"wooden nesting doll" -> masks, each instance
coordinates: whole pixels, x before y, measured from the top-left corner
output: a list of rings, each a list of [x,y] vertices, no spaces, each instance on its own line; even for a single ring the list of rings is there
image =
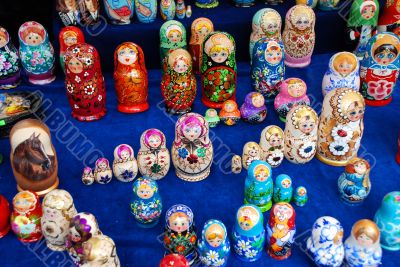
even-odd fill
[[[106,158],[100,158],[96,161],[95,166],[94,175],[96,182],[97,182],[101,184],[106,184],[112,181],[112,171],[110,167],[109,162]]]
[[[160,13],[163,20],[173,20],[175,16],[176,9],[176,5],[174,0],[161,0],[160,3]]]
[[[20,71],[21,73],[20,61],[19,57],[18,52],[11,40],[9,35],[5,28],[0,27],[0,57],[1,61],[0,68],[0,89],[9,89],[14,88],[18,86],[21,80]]]
[[[212,21],[207,18],[202,17],[194,20],[191,26],[191,35],[189,43],[189,51],[192,57],[193,63],[193,68],[195,73],[199,73],[201,68],[202,52],[202,45],[205,37],[210,33],[214,31],[214,27]]]
[[[223,32],[212,32],[204,40],[203,44],[201,73],[202,91],[202,101],[205,106],[212,108],[221,108],[223,103],[228,99],[235,100],[236,90],[236,75],[235,42],[233,38],[230,34]]]
[[[281,174],[276,177],[276,178],[273,195],[273,200],[275,203],[280,202],[284,202],[288,203],[292,200],[293,192],[292,184],[292,180],[290,176],[285,174]]]
[[[301,186],[297,187],[294,194],[293,199],[294,204],[299,207],[305,206],[308,200],[307,190],[304,186]]]
[[[69,26],[62,28],[59,34],[60,53],[59,58],[60,56],[60,60],[61,66],[65,74],[64,56],[67,49],[69,47],[75,44],[81,43],[85,43],[85,38],[83,33],[80,29],[80,28],[73,26]]]
[[[0,239],[4,237],[9,231],[11,227],[10,226],[10,222],[11,212],[9,204],[7,200],[4,196],[0,194]]]
[[[105,101],[106,103],[106,94],[104,78],[101,71],[100,60],[97,50],[93,46],[83,43],[70,46],[67,50],[64,57],[65,71],[66,69],[65,85],[69,102],[72,109],[71,115],[76,119],[80,121],[90,121],[97,120],[105,116],[106,112]]]
[[[160,31],[160,57],[162,65],[168,64],[164,60],[168,55],[169,51],[180,48],[185,49],[187,48],[186,30],[182,23],[175,20],[171,20],[166,22],[161,26]],[[164,65],[163,69],[167,68]]]
[[[113,240],[109,237],[105,235],[99,235],[92,237],[86,241],[83,245],[83,254],[82,258],[85,258],[84,263],[79,266],[86,267],[97,267],[101,266],[120,267],[120,263],[119,258],[116,251],[116,246]]]
[[[111,23],[113,24],[120,25],[130,24],[132,18],[134,13],[135,3],[133,0],[104,0],[104,7]]]
[[[240,120],[241,116],[237,103],[233,100],[228,100],[223,103],[220,111],[219,114],[220,119],[227,125],[230,126],[234,125]]]
[[[284,141],[284,154],[286,159],[293,163],[300,164],[306,163],[312,160],[315,155],[317,150],[318,128],[319,119],[317,113],[310,107],[301,105],[294,108],[288,113],[284,134],[285,134]]]
[[[117,47],[114,53],[114,80],[118,103],[117,107],[120,112],[129,113],[134,113],[146,111],[149,107],[147,100],[148,96],[148,78],[144,55],[141,47],[136,44],[129,42],[125,42]]]
[[[159,267],[186,267],[190,267],[189,263],[185,257],[179,254],[175,254],[174,253],[166,255],[162,258],[159,264]],[[172,266],[171,265],[172,263]]]
[[[202,116],[196,113],[189,113],[181,116],[178,120],[175,127],[175,139],[171,150],[173,163],[178,177],[184,180],[193,182],[202,180],[208,177],[213,159],[213,146],[211,141],[209,138],[209,129],[208,124]]]
[[[314,29],[315,23],[315,14],[311,7],[304,5],[295,5],[286,13],[285,26],[282,36],[285,49],[285,64],[290,67],[297,67],[299,68],[308,66],[311,62],[311,57],[314,49],[315,41],[315,33]]]
[[[192,10],[191,5],[188,5],[186,9],[186,13],[184,14],[186,14],[186,18],[190,18],[192,15]]]
[[[218,6],[219,5],[219,1],[217,0],[196,0],[195,5],[200,8],[214,8]]]
[[[56,10],[62,22],[65,26],[76,25],[79,21],[79,15],[80,17],[77,0],[57,0],[56,3]]]
[[[265,119],[267,115],[267,108],[265,105],[265,100],[262,94],[261,94],[257,92],[251,92],[245,96],[245,101],[241,107],[240,110],[241,115],[242,119],[246,122],[253,123],[260,123],[265,120]]]
[[[89,167],[85,167],[83,171],[82,180],[83,184],[88,185],[92,185],[95,180],[92,169]]]
[[[263,129],[260,139],[259,144],[262,150],[262,160],[266,161],[272,168],[277,167],[281,164],[284,158],[284,153],[283,155],[284,147],[284,133],[282,129],[278,126],[274,125],[270,125]]]
[[[238,155],[234,155],[231,160],[231,169],[232,173],[239,174],[242,170],[242,161],[240,156]]]
[[[170,155],[169,151],[166,146],[166,138],[163,132],[158,129],[153,128],[147,130],[142,133],[140,140],[140,149],[137,155],[138,165],[140,173],[144,176],[157,180],[164,178],[167,174],[169,170],[170,166]]]
[[[399,36],[400,34],[400,24],[399,20],[400,16],[400,1],[398,0],[387,0],[384,6],[381,11],[379,18],[378,25],[378,31],[381,32],[392,32]]]
[[[44,195],[57,187],[59,183],[58,174],[58,162],[56,152],[51,140],[50,129],[42,122],[35,119],[25,119],[15,124],[11,130],[10,135],[11,152],[10,157],[11,166],[17,183],[17,188],[19,191],[28,190],[35,192],[40,196]]]
[[[209,125],[210,128],[216,127],[219,124],[220,120],[219,115],[218,117],[218,112],[214,109],[207,109],[205,115],[205,119]]]
[[[86,26],[93,25],[97,22],[98,22],[100,17],[101,17],[100,12],[100,5],[99,0],[77,0],[80,14],[79,19],[80,17],[80,25]]]
[[[176,17],[179,19],[184,19],[186,14],[186,8],[184,0],[176,0],[176,9],[175,14],[176,12]]]
[[[261,160],[262,158],[262,150],[260,146],[255,142],[251,141],[246,143],[243,148],[242,159],[242,166],[247,170],[252,162],[257,160]]]
[[[309,6],[314,9],[317,5],[318,4],[318,0],[296,0],[296,4],[299,4],[297,5],[301,4]]]
[[[318,130],[317,158],[327,164],[335,166],[345,166],[351,158],[356,157],[360,144],[364,129],[363,116],[364,118],[365,104],[364,99],[360,93],[348,88],[339,88],[327,94],[324,99]]]
[[[136,1],[135,2],[135,6],[137,19],[142,23],[151,23],[155,21],[157,14],[157,0],[138,0]]]
[[[338,5],[340,1],[341,0],[319,0],[318,3],[318,9],[324,11],[330,11],[337,10],[339,8]]]
[[[56,77],[54,74],[54,70],[55,60],[53,47],[49,40],[47,32],[43,26],[37,22],[30,21],[21,25],[18,34],[20,43],[19,52],[22,65],[28,77],[30,83],[37,85],[41,85],[48,84],[54,81]]]
[[[134,156],[134,152],[132,147],[126,144],[119,144],[114,150],[113,173],[116,178],[120,181],[125,182],[129,182],[133,181],[136,177],[138,172],[138,165],[136,160]]]

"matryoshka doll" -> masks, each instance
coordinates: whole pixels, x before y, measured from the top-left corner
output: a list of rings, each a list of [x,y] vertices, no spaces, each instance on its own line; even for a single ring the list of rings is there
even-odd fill
[[[238,155],[234,155],[231,160],[231,169],[232,173],[237,174],[239,174],[242,170],[242,161],[240,156]]]
[[[255,5],[255,0],[233,0],[233,4],[234,3],[236,7],[250,7],[254,5]]]
[[[281,164],[284,158],[283,149],[284,151],[284,133],[282,129],[278,126],[274,125],[270,125],[263,129],[260,139],[259,144],[262,150],[262,159],[268,163],[272,168],[277,167]]]
[[[171,253],[173,254],[169,254],[163,257],[159,264],[159,267],[190,267],[189,263],[185,257],[179,254],[177,254]]]
[[[109,183],[112,179],[112,171],[109,165],[109,161],[105,158],[100,158],[96,161],[95,166],[94,175],[96,182],[100,183],[101,184],[105,184]]]
[[[191,26],[191,35],[189,43],[189,51],[192,57],[193,63],[193,68],[195,73],[199,73],[202,64],[202,45],[205,37],[210,33],[214,31],[214,27],[212,21],[207,18],[202,17],[194,20]]]
[[[99,55],[96,49],[92,46],[88,44],[83,43],[81,44],[76,44],[67,48],[64,58],[65,69],[66,73],[65,81],[65,85],[69,102],[72,109],[71,113],[74,118],[80,121],[90,121],[97,120],[105,116],[106,112],[105,101],[106,103],[106,94],[104,78],[102,74]]]
[[[176,9],[176,5],[174,0],[161,0],[160,3],[160,13],[163,20],[173,20],[175,16]]]
[[[360,72],[361,80],[361,87],[360,91],[364,98],[367,105],[376,106],[383,106],[389,104],[392,100],[392,96],[399,74],[400,62],[399,58],[400,48],[400,40],[398,36],[392,33],[386,32],[388,33],[379,33],[371,38],[368,43],[365,55],[361,62],[361,68]]]
[[[92,169],[89,167],[85,167],[83,171],[82,178],[82,180],[83,184],[88,185],[89,185],[93,184],[94,180],[95,180]]]
[[[186,14],[186,8],[184,0],[176,0],[176,9],[175,14],[176,12],[176,17],[179,19],[184,19]]]
[[[299,68],[308,66],[311,62],[311,57],[314,49],[315,41],[315,33],[314,29],[315,23],[315,14],[311,7],[304,5],[295,5],[286,13],[285,27],[282,36],[285,49],[285,64],[290,67],[299,67]]]
[[[363,116],[364,118],[365,104],[364,99],[360,93],[348,88],[339,88],[327,94],[324,99],[318,130],[317,158],[327,164],[335,166],[345,166],[351,158],[356,157],[360,144],[364,129]]]
[[[221,108],[223,103],[228,99],[235,100],[236,88],[236,75],[235,42],[233,38],[230,34],[223,32],[213,32],[206,36],[203,43],[201,74],[202,90],[202,101],[205,106],[212,108]]]
[[[247,204],[240,207],[237,212],[236,217],[235,223],[233,227],[232,234],[232,243],[236,257],[241,260],[245,262],[253,262],[258,260],[261,258],[265,243],[265,232],[263,224],[263,215],[261,211],[256,205]]]
[[[350,88],[356,91],[359,91],[360,86],[359,63],[358,59],[353,53],[347,52],[340,52],[333,55],[330,59],[328,69],[325,73],[322,82],[322,93],[324,96],[329,92],[335,89],[345,87]]]
[[[267,251],[269,255],[273,258],[277,260],[282,260],[286,259],[291,256],[291,247],[294,242],[294,236],[296,232],[296,225],[295,223],[296,213],[293,207],[288,203],[283,202],[279,202],[273,205],[271,210],[270,215],[267,226]]]
[[[161,26],[160,31],[160,57],[162,65],[168,63],[163,61],[167,57],[170,50],[181,48],[185,50],[187,46],[186,35],[186,30],[182,23],[175,20],[171,20],[166,22]],[[163,66],[164,71],[167,66]]]
[[[367,219],[363,219],[356,222],[353,226],[351,231],[351,235],[347,238],[344,244],[345,248],[345,258],[346,266],[352,267],[363,266],[379,266],[381,263],[382,254],[382,250],[380,244],[380,232],[378,226],[372,221]]]
[[[318,2],[318,0],[296,0],[296,4],[299,5],[301,4],[309,6],[312,8],[315,8],[317,6]]]
[[[100,12],[100,5],[99,0],[77,0],[80,14],[80,25],[86,26],[93,25],[97,22],[98,22],[100,17],[101,17]],[[117,2],[120,0],[116,0]]]
[[[13,199],[13,211],[10,220],[11,224],[11,228],[17,236],[20,241],[26,243],[35,242],[41,239],[42,235],[41,226],[42,208],[40,204],[39,198],[37,194],[31,191],[26,191],[18,192]]]
[[[219,5],[219,1],[217,0],[196,0],[195,3],[196,6],[200,8],[213,8],[218,6]]]
[[[264,98],[262,94],[257,92],[252,92],[248,94],[247,93],[244,104],[241,106],[240,110],[242,119],[246,122],[253,123],[260,123],[265,120],[265,119],[267,115],[267,109],[265,105],[265,101]]]
[[[134,13],[135,3],[134,1],[130,0],[104,0],[104,7],[109,18],[111,23],[113,24],[120,25],[130,24],[132,18]]]
[[[85,43],[85,38],[83,33],[78,27],[72,26],[68,26],[63,28],[62,28],[59,34],[60,53],[59,58],[60,56],[60,63],[63,70],[65,74],[65,70],[64,57],[67,48],[75,44],[80,43]]]
[[[260,160],[262,159],[262,150],[260,146],[255,142],[251,141],[246,143],[243,148],[242,159],[242,166],[247,170],[253,161]]]
[[[136,15],[138,20],[142,23],[151,23],[155,21],[157,14],[157,0],[137,0],[136,2],[135,0]]]
[[[7,200],[4,196],[0,194],[0,239],[4,237],[9,231],[11,227],[10,226],[10,220],[11,212],[9,204]]]
[[[237,103],[233,100],[226,100],[222,105],[221,109],[219,113],[220,120],[224,122],[226,125],[230,126],[234,125],[240,120],[241,116]]]
[[[219,124],[220,120],[219,115],[218,117],[218,112],[214,109],[208,109],[206,110],[205,119],[209,125],[210,128],[216,127]]]
[[[109,237],[105,235],[98,235],[92,237],[86,241],[83,245],[83,253],[84,263],[79,266],[86,267],[97,267],[101,266],[120,267],[120,263],[119,258],[116,251],[116,246],[113,240]]]
[[[163,132],[157,129],[151,128],[142,133],[140,140],[140,149],[137,155],[139,171],[143,176],[151,178],[155,180],[159,180],[166,176],[169,170],[170,166],[170,155],[169,151],[166,147],[166,138]]]
[[[293,199],[294,204],[299,207],[305,206],[306,202],[307,204],[308,198],[307,191],[305,187],[304,186],[300,186],[296,188]]]
[[[77,0],[57,0],[56,3],[56,10],[61,20],[65,26],[76,25],[78,22],[80,14],[79,13]]]
[[[392,32],[399,36],[400,34],[400,24],[399,20],[400,16],[400,1],[396,0],[387,0],[384,6],[381,11],[379,18],[378,25],[378,31],[381,32]]]
[[[28,77],[30,83],[37,85],[41,85],[48,84],[54,81],[56,77],[54,74],[54,66],[55,60],[53,47],[49,40],[48,35],[44,27],[37,22],[29,21],[21,25],[18,34],[20,43],[19,52],[22,65]]]
[[[162,200],[160,195],[159,195],[157,182],[149,178],[139,178],[134,182],[133,187],[133,197],[130,204],[131,211],[135,219],[138,226],[145,228],[150,228],[155,226],[158,222],[161,215],[162,209]]]
[[[189,113],[181,116],[178,120],[175,127],[175,139],[171,150],[173,163],[178,177],[184,180],[193,182],[202,180],[208,177],[213,159],[213,146],[211,141],[209,138],[209,129],[208,124],[202,116],[196,113]]]
[[[148,96],[148,79],[145,63],[144,53],[139,45],[129,42],[125,42],[117,47],[114,53],[114,76],[115,87],[117,95],[118,105],[117,107],[120,112],[129,113],[134,113],[146,111],[149,107],[147,100]]]
[[[319,0],[318,3],[318,8],[323,11],[331,11],[336,10],[338,9],[338,5],[340,1],[341,0]]]
[[[244,204],[252,204],[258,206],[262,212],[266,212],[271,208],[272,204],[273,183],[272,178],[272,173],[271,166],[267,163],[260,160],[256,160],[251,163],[249,167],[247,176],[245,180],[244,199]]]
[[[116,178],[120,181],[125,182],[130,182],[134,180],[138,172],[138,165],[136,160],[134,156],[134,152],[132,147],[126,144],[119,144],[114,150],[113,173]]]
[[[275,203],[280,202],[284,202],[288,203],[292,200],[293,190],[292,185],[292,181],[291,177],[285,174],[281,174],[276,177],[275,185],[273,189],[273,200]]]
[[[5,28],[0,27],[0,57],[2,61],[0,65],[1,70],[0,73],[0,89],[9,89],[14,88],[18,86],[21,80],[20,73],[20,62],[18,52],[11,40],[9,35]]]
[[[204,226],[202,231],[201,238],[198,242],[199,257],[204,267],[222,266],[223,267],[227,266],[228,260],[230,253],[230,244],[225,225],[221,221],[212,219],[207,221]]]
[[[59,189],[55,189],[46,194],[42,203],[43,215],[41,219],[41,226],[42,232],[47,244],[47,247],[55,251],[63,251],[66,249],[65,244],[67,237],[69,233],[69,225],[72,218],[77,214],[77,210],[75,208],[72,197],[67,191]]]
[[[191,5],[188,5],[186,9],[185,16],[186,14],[186,18],[190,18],[192,15],[192,10]]]

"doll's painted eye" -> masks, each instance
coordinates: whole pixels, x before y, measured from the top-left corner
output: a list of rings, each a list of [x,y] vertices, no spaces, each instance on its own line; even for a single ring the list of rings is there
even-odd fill
[[[123,51],[120,52],[120,55],[124,55],[125,53],[124,49]]]
[[[222,52],[221,55],[222,56],[224,57],[228,55],[227,54],[226,52]]]
[[[215,52],[211,54],[211,57],[217,57],[218,55],[219,54]]]
[[[388,59],[391,59],[395,56],[393,54],[389,54],[387,55]]]

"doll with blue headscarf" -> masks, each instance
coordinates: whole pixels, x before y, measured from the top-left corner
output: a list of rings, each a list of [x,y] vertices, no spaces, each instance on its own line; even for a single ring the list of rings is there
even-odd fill
[[[275,183],[274,191],[273,196],[273,201],[276,202],[285,202],[289,203],[291,201],[293,193],[292,182],[292,181],[291,177],[285,174],[281,174],[277,176]]]

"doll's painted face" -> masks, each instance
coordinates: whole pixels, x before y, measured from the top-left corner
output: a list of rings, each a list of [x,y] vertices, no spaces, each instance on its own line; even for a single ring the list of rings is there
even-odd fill
[[[178,73],[185,73],[188,69],[189,67],[187,63],[184,59],[180,58],[179,58],[175,61],[174,66],[174,70]]]
[[[258,108],[262,107],[265,103],[264,97],[260,94],[257,94],[253,95],[252,99],[252,103],[254,107]]]
[[[260,165],[256,167],[254,171],[255,175],[255,179],[258,181],[262,182],[267,180],[269,176],[269,169],[263,165]]]
[[[303,133],[308,134],[312,132],[316,126],[316,122],[315,121],[311,116],[307,115],[304,115],[299,121],[299,130]]]
[[[138,197],[142,198],[143,199],[148,199],[152,197],[153,197],[154,193],[154,190],[149,186],[142,186],[138,189],[137,193]]]
[[[8,43],[8,39],[6,35],[5,33],[4,35],[4,33],[0,31],[0,48],[4,46]]]
[[[271,135],[268,141],[271,146],[274,147],[279,146],[281,145],[283,141],[282,137],[278,134],[275,134]]]
[[[368,20],[374,17],[375,11],[376,9],[374,5],[366,5],[366,7],[365,5],[361,11],[361,16],[366,19]]]
[[[265,60],[268,62],[273,65],[277,64],[281,62],[283,56],[282,51],[279,47],[276,46],[272,46],[274,47],[271,47],[265,51]]]
[[[137,54],[132,48],[127,47],[120,49],[118,52],[118,61],[122,64],[126,65],[130,65],[136,62],[137,58]]]
[[[20,213],[26,213],[34,209],[36,205],[37,202],[35,197],[32,193],[26,192],[22,192],[18,194],[17,195],[13,201],[14,210]]]
[[[289,188],[290,188],[291,184],[291,181],[288,179],[284,179],[281,183],[282,187],[286,189]]]
[[[78,74],[82,72],[83,70],[83,66],[82,62],[75,57],[73,57],[68,63],[68,69],[73,73]]]
[[[201,127],[198,125],[194,124],[191,124],[184,126],[183,133],[184,137],[185,137],[191,141],[193,141],[199,138],[201,134]]]
[[[348,75],[354,70],[355,66],[349,61],[345,59],[339,62],[338,63],[336,67],[335,67],[337,72],[343,76],[347,76]]]
[[[279,26],[276,18],[272,17],[271,19],[267,19],[263,24],[264,27],[263,27],[267,32],[269,34],[273,34],[277,32]]]
[[[31,32],[25,37],[25,43],[29,45],[36,46],[43,42],[43,37],[37,33]]]
[[[220,47],[216,47],[216,49],[212,49],[211,54],[211,56],[210,54],[212,60],[217,63],[221,63],[225,62],[229,55],[228,50],[225,48]]]
[[[46,217],[46,218],[55,220],[55,219],[64,217],[63,216],[62,211],[54,208],[44,207],[43,209],[43,213]]]
[[[283,204],[284,205],[277,205],[277,206],[274,210],[274,214],[277,219],[281,222],[285,222],[286,221],[290,218],[292,217],[293,213],[292,209],[288,206]]]
[[[397,48],[396,50],[393,46],[389,45],[386,49],[384,47],[381,52],[380,50],[378,53],[375,53],[374,58],[377,63],[385,66],[390,64],[396,59],[397,55]],[[377,48],[380,49],[380,48],[381,47]]]
[[[203,37],[207,36],[210,32],[210,30],[204,25],[199,29],[198,30],[198,34]]]
[[[249,150],[248,155],[249,153],[249,156],[253,157],[257,157],[259,154],[259,152],[257,148],[255,147],[250,147]]]
[[[89,11],[90,12],[95,12],[97,11],[93,2],[95,0],[84,0],[85,2],[86,7]]]
[[[358,243],[361,245],[365,246],[372,245],[373,243],[373,239],[370,237],[365,233],[362,233],[356,238]]]
[[[298,191],[298,195],[301,196],[305,196],[306,194],[306,190],[304,188],[300,188]]]
[[[162,0],[161,3],[163,7],[169,7],[171,5],[171,1],[169,0]]]
[[[213,109],[209,109],[207,113],[208,116],[214,118],[212,117],[216,117],[217,114],[215,110]]]
[[[349,106],[346,113],[347,113],[347,116],[350,121],[355,122],[359,120],[363,117],[364,111],[364,107],[361,103],[357,102],[352,102]]]
[[[243,230],[247,231],[252,229],[253,227],[253,225],[251,221],[247,216],[244,216],[239,219],[239,225]]]
[[[217,224],[213,224],[207,229],[205,234],[207,243],[212,247],[216,248],[220,246],[222,244],[224,235],[225,235],[225,231],[221,226]]]
[[[64,42],[67,47],[68,45],[68,47],[73,45],[76,44],[77,44],[77,38],[74,36],[69,36],[65,38],[64,37]]]
[[[336,234],[333,240],[334,244],[337,245],[341,244],[342,243],[343,235],[343,231],[341,228]]]
[[[288,85],[288,92],[290,96],[295,97],[299,97],[303,96],[306,92],[306,87],[303,82],[299,81],[293,81],[295,82],[290,81]]]
[[[226,103],[224,106],[224,110],[227,112],[231,112],[235,111],[235,107],[234,104],[230,103]]]
[[[98,164],[99,169],[103,171],[106,170],[108,166],[106,162],[100,162],[102,163]]]
[[[173,43],[177,43],[181,41],[182,39],[182,33],[180,31],[176,30],[171,30],[171,33],[170,31],[167,37],[169,41]]]
[[[148,143],[151,148],[158,148],[161,144],[161,140],[159,136],[154,134],[152,135],[148,138]]]
[[[76,1],[74,0],[64,0],[65,5],[68,10],[71,11],[75,11],[76,9]]]
[[[311,27],[311,21],[309,17],[305,14],[299,14],[299,15],[294,17],[294,27],[301,31],[305,30]]]
[[[169,224],[171,229],[172,230],[178,233],[180,233],[188,230],[189,228],[189,219],[187,215],[183,213],[180,213],[179,216],[171,216]]]
[[[122,160],[126,160],[130,158],[130,154],[128,150],[126,149],[124,150],[122,150],[120,154],[120,156]]]
[[[366,165],[363,161],[360,161],[354,164],[354,169],[357,174],[361,175],[365,174],[367,170],[367,166]]]

